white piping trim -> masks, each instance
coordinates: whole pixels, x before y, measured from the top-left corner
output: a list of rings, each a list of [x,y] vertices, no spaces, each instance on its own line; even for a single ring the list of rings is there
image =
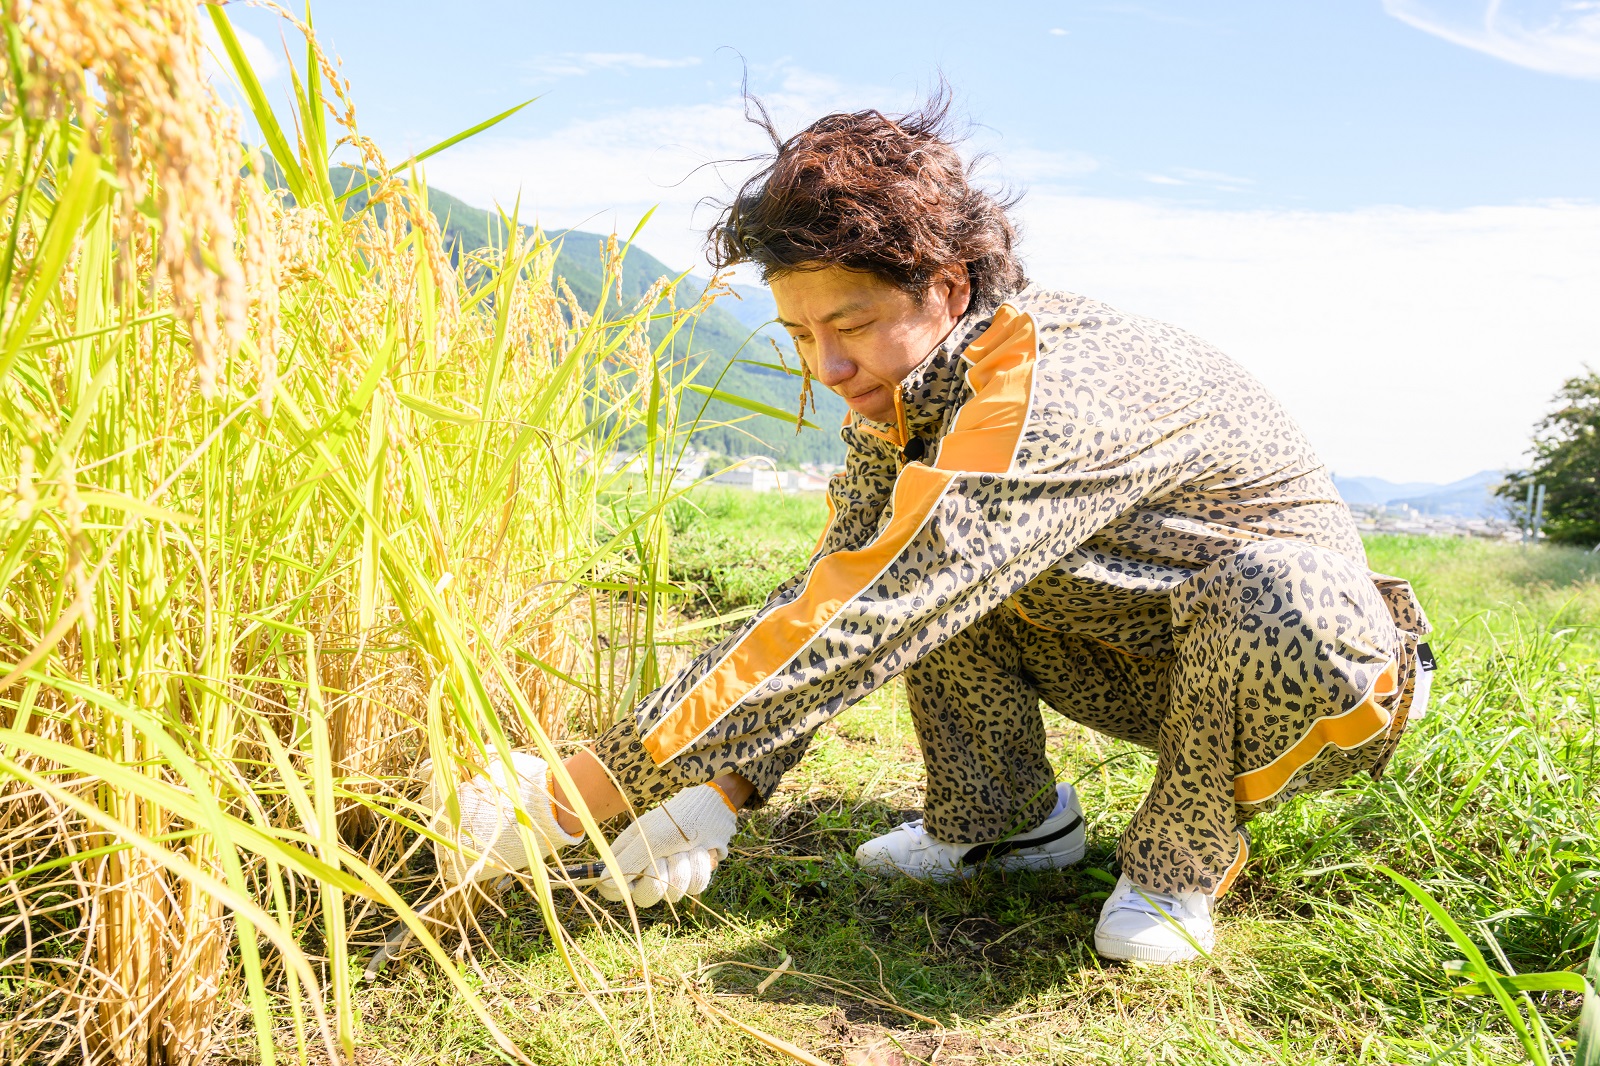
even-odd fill
[[[839,522],[840,512],[837,506],[833,501],[833,478],[838,477],[843,477],[843,472],[830,476],[828,486],[825,492],[829,513],[829,519],[817,542],[817,546],[813,551],[809,565],[814,566],[819,559],[822,548],[825,544],[828,536]]]
[[[997,315],[1002,308],[1009,307],[1016,313],[1020,315],[1025,314],[1018,306],[1009,299],[996,306],[990,317],[992,329],[992,318]],[[972,342],[970,341],[964,345],[960,354],[961,358],[970,365],[976,365],[967,353],[970,348]],[[982,334],[978,335],[981,339]]]
[[[1029,391],[1021,424],[1006,471],[1008,475],[1016,470],[1017,456],[1027,430],[1032,420],[1033,405],[1038,376],[1037,371],[1039,363],[1039,329],[1037,321],[1025,312],[1017,312],[1029,320],[1034,332],[1033,350],[1029,378]]]

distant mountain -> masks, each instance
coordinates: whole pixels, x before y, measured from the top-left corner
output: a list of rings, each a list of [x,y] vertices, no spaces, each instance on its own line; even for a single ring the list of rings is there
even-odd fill
[[[1393,505],[1409,506],[1423,514],[1476,518],[1508,518],[1507,501],[1493,495],[1493,488],[1505,480],[1503,471],[1485,470],[1464,479],[1438,488],[1434,491],[1393,501]]]
[[[1379,478],[1334,476],[1335,484],[1346,503],[1411,508],[1423,514],[1476,518],[1504,518],[1507,514],[1505,502],[1492,494],[1494,487],[1504,480],[1504,473],[1493,470],[1485,470],[1458,481],[1443,485],[1432,483],[1395,483]]]
[[[762,286],[735,284],[730,286],[734,296],[719,305],[742,324],[751,329],[759,328],[772,322],[777,313],[774,299],[769,289]]]
[[[783,372],[733,361],[740,359],[772,364],[777,358],[765,336],[751,332],[772,319],[776,308],[767,289],[741,285],[736,290],[742,299],[723,297],[697,319],[692,337],[693,351],[710,358],[698,379],[707,385],[717,381],[719,389],[787,411],[798,409],[799,381]],[[847,412],[843,400],[820,388],[813,390],[817,410],[806,417],[819,428],[795,432],[793,425],[717,403],[709,405],[705,417],[707,422],[744,418],[737,426],[706,428],[695,434],[695,445],[730,456],[766,454],[783,466],[805,462],[843,463],[844,447],[837,430]],[[604,235],[573,230],[546,234],[561,244],[555,267],[583,303],[593,306],[600,296]],[[499,217],[430,188],[430,207],[441,223],[448,244],[467,249],[485,246],[501,228]],[[625,304],[638,299],[659,277],[675,277],[679,273],[635,245],[625,258],[620,288]],[[690,276],[678,285],[677,304],[681,307],[693,303],[705,289],[706,280]]]
[[[770,292],[757,286],[738,286],[739,298],[723,297],[699,317],[694,326],[690,352],[707,359],[698,381],[787,412],[798,409],[799,380],[783,372],[734,361],[738,358],[773,364],[777,358],[765,336],[751,332],[775,315]],[[706,422],[744,418],[736,426],[705,428],[694,435],[696,446],[730,456],[766,454],[783,466],[806,462],[843,463],[844,448],[837,431],[847,411],[843,401],[820,387],[813,390],[817,410],[806,417],[818,427],[796,433],[792,422],[783,422],[718,403],[710,404],[704,416]],[[471,206],[440,190],[429,188],[429,206],[441,226],[444,243],[453,258],[503,240],[504,227],[498,214]],[[583,304],[591,308],[600,300],[604,235],[577,231],[546,231],[546,236],[560,245],[554,269]],[[619,289],[624,306],[630,306],[660,277],[675,277],[680,273],[636,246],[626,254]],[[680,282],[675,301],[680,308],[694,303],[704,290],[706,280],[691,276]],[[330,175],[336,191],[360,185],[364,175],[353,169],[338,168]],[[350,197],[356,210],[365,202],[364,192]],[[658,322],[651,330],[659,341],[667,326]]]
[[[1343,477],[1336,475],[1332,479],[1346,503],[1379,505],[1403,498],[1424,495],[1443,487],[1435,483],[1394,483],[1381,478],[1367,477]]]

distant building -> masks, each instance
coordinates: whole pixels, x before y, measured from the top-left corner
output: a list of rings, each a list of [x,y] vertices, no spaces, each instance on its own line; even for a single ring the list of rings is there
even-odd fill
[[[680,454],[671,453],[661,458],[661,465],[657,471],[658,475],[664,473],[664,466],[677,460],[672,469],[672,482],[674,486],[686,486],[692,484],[703,476],[710,453],[689,449]],[[609,474],[621,471],[642,474],[646,471],[645,456],[640,452],[619,452],[611,453],[607,460],[606,470]]]
[[[1405,502],[1398,501],[1390,504],[1372,504],[1354,503],[1349,505],[1361,532],[1390,533],[1431,536],[1476,537],[1501,540],[1519,540],[1522,533],[1514,523],[1500,518],[1469,517],[1455,514],[1427,514]]]
[[[664,465],[676,462],[671,471],[673,486],[683,487],[704,480],[719,486],[757,492],[801,493],[826,491],[830,477],[843,467],[807,464],[798,470],[780,470],[770,457],[757,455],[742,458],[708,478],[706,469],[713,453],[688,448],[682,454],[670,453],[657,461]],[[615,452],[607,457],[606,472],[646,473],[645,455],[635,452]],[[658,467],[657,476],[664,476],[665,470]]]
[[[800,470],[779,470],[771,459],[765,456],[755,456],[746,458],[716,474],[711,480],[713,484],[757,492],[779,492],[790,493],[826,491],[830,472],[824,472],[823,468],[808,466]]]
[[[781,474],[771,459],[765,456],[751,456],[717,473],[712,479],[712,484],[758,492],[780,491],[784,489]]]

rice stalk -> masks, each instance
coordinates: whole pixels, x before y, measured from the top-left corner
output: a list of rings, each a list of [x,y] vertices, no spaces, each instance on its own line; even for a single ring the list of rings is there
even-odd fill
[[[349,1057],[361,1039],[352,1000],[353,942],[378,920],[402,920],[507,1057],[520,1059],[440,941],[469,927],[482,894],[444,892],[414,842],[452,842],[415,802],[424,757],[446,795],[497,755],[528,746],[555,760],[563,732],[599,728],[662,675],[654,640],[675,591],[666,579],[673,472],[694,420],[680,401],[693,373],[692,320],[701,307],[675,308],[669,280],[631,307],[610,306],[627,244],[609,246],[599,306],[581,307],[556,275],[555,245],[510,213],[494,246],[446,251],[415,164],[398,173],[357,130],[348,87],[305,26],[306,62],[293,72],[293,125],[273,112],[220,7],[207,8],[264,140],[262,153],[239,144],[239,117],[219,103],[201,73],[198,12],[186,3],[52,5],[6,0],[0,132],[0,836],[0,1055],[10,1062],[199,1063],[241,1027],[263,1063],[319,1045],[331,1061]],[[557,922],[550,878],[539,868],[528,879],[580,990],[595,974]],[[367,179],[361,204],[332,187],[329,158],[352,152]],[[615,462],[625,440],[644,440],[638,463]],[[581,816],[603,856],[605,839],[586,811]]]

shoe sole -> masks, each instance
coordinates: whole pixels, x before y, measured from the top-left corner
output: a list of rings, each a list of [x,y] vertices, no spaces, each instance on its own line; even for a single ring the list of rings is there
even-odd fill
[[[964,859],[960,865],[930,871],[910,870],[900,866],[891,860],[867,863],[857,857],[858,866],[865,872],[882,877],[904,876],[916,880],[939,882],[969,879],[982,869],[1029,870],[1064,868],[1081,862],[1086,852],[1086,823],[1074,790],[1068,784],[1067,791],[1072,818],[1049,834],[1024,841],[1006,841],[978,845],[967,853],[980,852],[985,856],[969,864]],[[1053,844],[1059,841],[1065,850],[1052,851],[1031,855],[1021,855],[1017,852],[1027,845]],[[992,848],[999,852],[991,857],[987,854]]]
[[[1170,948],[1160,948],[1104,937],[1097,932],[1094,939],[1095,951],[1103,958],[1115,961],[1141,963],[1153,965],[1170,965],[1194,960],[1201,957],[1201,953],[1187,943]],[[1206,954],[1214,949],[1214,938],[1197,941]]]

